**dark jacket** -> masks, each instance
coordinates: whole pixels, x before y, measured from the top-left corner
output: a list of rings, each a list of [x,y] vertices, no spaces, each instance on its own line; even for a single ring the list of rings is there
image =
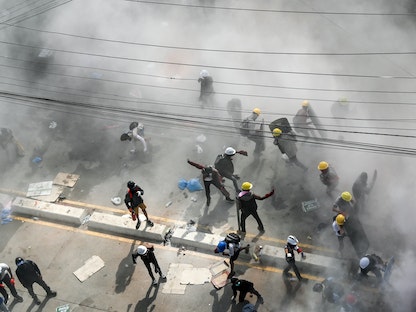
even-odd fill
[[[211,166],[205,166],[189,160],[187,162],[191,165],[199,169],[201,169],[203,180],[204,181],[212,181],[217,182],[220,184],[222,184],[222,178],[220,174],[217,169],[216,169]]]
[[[146,264],[154,263],[155,265],[157,262],[156,257],[154,253],[154,247],[147,247],[148,251],[145,255],[139,255],[137,252],[132,254],[133,263],[137,263],[136,262],[137,257],[140,257],[142,261]]]
[[[41,277],[41,273],[36,263],[30,260],[25,260],[20,264],[18,265],[16,271],[16,275],[23,286],[26,287],[31,285]]]
[[[136,185],[133,189],[129,189],[126,194],[125,197],[124,201],[128,209],[132,209],[136,207],[143,202],[142,196],[144,193],[143,189]]]
[[[238,194],[238,202],[239,208],[243,211],[252,211],[257,209],[257,205],[256,200],[263,200],[273,195],[274,191],[271,192],[262,197],[259,196],[249,191],[243,191]]]
[[[215,168],[217,169],[221,176],[225,177],[230,179],[234,173],[234,166],[231,157],[223,154],[222,155],[218,155],[216,160],[215,163]]]
[[[333,186],[337,185],[339,181],[339,177],[338,176],[333,168],[329,167],[326,171],[323,171],[320,175],[320,179],[323,184],[327,186],[333,185],[331,186]]]
[[[292,133],[282,133],[279,137],[275,137],[274,141],[274,145],[277,145],[282,154],[286,154],[287,155],[289,159],[296,157],[297,152],[296,141],[296,136]]]

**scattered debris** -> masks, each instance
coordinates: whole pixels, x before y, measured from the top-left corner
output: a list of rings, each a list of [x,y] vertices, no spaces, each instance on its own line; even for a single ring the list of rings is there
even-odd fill
[[[85,216],[82,220],[81,224],[83,225],[88,222],[91,216],[92,215],[89,215]]]
[[[191,197],[191,201],[196,202],[197,202],[197,199],[195,197]]]
[[[120,205],[121,203],[122,202],[120,197],[113,197],[112,199],[111,197],[111,202],[115,205]]]
[[[11,222],[12,220],[11,216],[10,218],[11,210],[11,205],[12,201],[9,201],[1,211],[1,224],[6,224]]]
[[[305,212],[307,212],[315,210],[320,208],[320,205],[317,199],[315,199],[311,200],[302,202],[302,210]]]
[[[172,201],[169,201],[169,202],[165,204],[165,206],[166,208],[170,206],[172,203]]]
[[[173,234],[173,229],[169,228],[167,232],[165,233],[164,238],[163,244],[164,246],[172,244],[171,243],[171,238]]]
[[[49,129],[55,129],[57,126],[57,122],[53,121],[51,121],[49,125]]]

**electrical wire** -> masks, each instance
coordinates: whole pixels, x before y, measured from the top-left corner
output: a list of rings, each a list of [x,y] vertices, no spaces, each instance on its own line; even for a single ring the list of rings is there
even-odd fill
[[[233,71],[237,71],[267,73],[281,74],[300,75],[323,76],[337,77],[360,78],[387,79],[398,79],[411,80],[416,79],[416,76],[403,76],[369,75],[350,74],[334,73],[321,73],[317,72],[293,71],[248,68],[225,66],[220,66],[201,64],[186,63],[162,61],[158,60],[136,58],[130,57],[126,57],[84,52],[59,49],[50,47],[42,47],[0,40],[0,43],[22,47],[30,48],[39,50],[45,48],[51,51],[79,55],[91,56],[109,59],[115,59],[128,61],[141,62],[172,65],[203,68],[218,69]]]
[[[136,83],[126,81],[122,81],[107,79],[100,78],[99,80],[102,82],[109,82],[128,85],[132,85],[144,87],[156,88],[160,88],[168,90],[172,90],[194,92],[200,92],[196,89],[183,88],[177,87],[163,86],[150,84]],[[234,93],[226,92],[220,92],[216,91],[215,93],[220,95],[224,95],[232,97],[249,97],[273,99],[295,100],[300,101],[304,99],[304,97],[289,97],[269,95],[257,94]],[[415,106],[416,103],[396,102],[363,101],[357,101],[349,100],[350,103],[370,104],[377,105],[396,105],[411,106]],[[63,77],[78,78],[92,80],[97,80],[97,78],[66,74],[55,73],[46,71],[44,71],[44,74],[55,75]],[[0,64],[0,66],[5,67],[19,69],[27,71],[38,72],[35,70],[17,66],[8,65]],[[308,97],[310,101],[328,102],[332,103],[335,102],[334,99],[328,99]],[[40,61],[36,64],[42,64]]]
[[[161,5],[181,7],[198,8],[221,10],[243,11],[248,12],[273,13],[283,13],[296,14],[329,15],[371,16],[412,16],[416,15],[416,13],[401,12],[397,13],[385,12],[340,12],[318,11],[310,11],[288,10],[265,9],[243,8],[232,7],[212,6],[202,5],[184,4],[168,2],[149,1],[137,0],[125,0],[123,1],[140,3]]]
[[[257,84],[251,83],[244,83],[221,81],[221,80],[215,82],[216,85],[226,85],[250,87],[256,87],[278,89],[312,91],[337,92],[360,93],[369,93],[392,94],[416,94],[416,91],[408,91],[386,90],[368,90],[346,89],[336,89],[318,88],[292,87],[276,85]],[[168,80],[185,81],[195,81],[195,78],[185,78],[172,76],[149,74],[134,72],[125,71],[110,69],[99,67],[85,66],[79,65],[48,62],[48,66],[53,66],[69,68],[75,68],[93,70],[102,71],[112,73],[132,75],[138,76],[149,77]],[[29,63],[38,64],[39,62],[30,61],[30,60],[13,57],[10,56],[0,55],[0,58],[5,58],[3,59]]]
[[[288,52],[266,51],[233,50],[189,47],[166,45],[154,44],[139,42],[135,42],[112,39],[100,38],[54,31],[28,27],[26,26],[3,23],[15,28],[23,29],[37,32],[57,35],[89,40],[120,44],[157,48],[168,49],[191,51],[239,54],[251,54],[268,55],[313,56],[366,56],[389,55],[415,55],[416,51],[401,51],[379,52],[306,52]]]

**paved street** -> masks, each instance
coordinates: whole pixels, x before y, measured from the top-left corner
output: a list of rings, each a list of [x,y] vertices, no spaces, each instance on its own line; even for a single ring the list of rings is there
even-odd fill
[[[249,180],[253,185],[253,192],[261,196],[275,189],[274,196],[258,202],[258,211],[266,231],[259,234],[254,218],[248,217],[246,241],[253,245],[268,245],[282,249],[289,234],[296,234],[307,254],[329,255],[335,264],[339,263],[338,242],[331,227],[333,202],[319,179],[318,163],[324,160],[334,167],[340,179],[334,196],[352,189],[353,183],[363,171],[372,176],[375,169],[379,176],[358,216],[369,242],[368,253],[375,253],[388,260],[394,254],[396,261],[389,288],[381,290],[362,290],[362,300],[375,311],[414,311],[415,275],[414,180],[416,174],[415,157],[415,37],[414,4],[409,0],[385,1],[293,1],[205,0],[151,1],[47,0],[18,2],[0,0],[0,68],[0,128],[11,129],[16,140],[0,146],[0,201],[3,205],[14,196],[25,197],[30,183],[53,181],[59,172],[80,175],[73,188],[65,187],[60,195],[61,205],[120,216],[128,212],[123,202],[127,181],[133,180],[144,189],[144,199],[153,222],[175,229],[194,221],[196,231],[221,235],[238,230],[236,203],[228,203],[216,188],[212,187],[212,203],[207,207],[204,191],[192,192],[178,188],[178,180],[201,179],[201,172],[187,163],[188,159],[209,166],[229,146],[248,152],[248,156],[236,155],[233,162],[241,183]],[[182,246],[163,247],[160,241],[154,241],[159,260],[169,279],[153,289],[143,265],[131,266],[130,255],[137,237],[88,231],[88,218],[81,227],[13,213],[13,222],[0,225],[0,259],[14,267],[15,256],[30,257],[39,264],[46,281],[59,292],[57,297],[33,307],[27,292],[18,286],[26,301],[11,305],[11,311],[55,311],[57,306],[69,304],[72,311],[241,311],[241,305],[230,305],[230,287],[216,292],[210,283],[187,285],[185,294],[168,294],[174,270],[170,265],[189,264],[203,271],[224,258],[197,249],[178,252]],[[253,281],[265,298],[258,311],[321,311],[319,296],[311,291],[314,282],[326,278],[328,273],[322,270],[311,275],[309,284],[301,286],[294,301],[285,295],[281,266],[258,264],[241,258],[237,270],[238,275]],[[297,132],[297,159],[306,165],[307,171],[286,163],[269,130],[269,123],[284,116],[291,124],[304,99],[309,101],[321,122],[310,137]],[[264,122],[265,151],[257,158],[254,154],[254,143],[240,135],[240,120],[234,120],[233,112],[246,118],[257,107]],[[106,266],[82,283],[72,274],[94,255],[102,258]],[[142,144],[119,140],[133,121],[143,122],[148,151],[144,153]],[[200,73],[204,68],[213,76],[214,94],[210,103],[200,102]],[[357,264],[359,259],[348,236],[343,257]],[[313,200],[319,203],[319,208],[308,212],[302,211],[302,203]],[[229,111],[228,102],[236,98],[241,100],[241,110]],[[229,179],[224,186],[235,197],[234,187]],[[121,197],[121,205],[111,203],[113,197]],[[340,277],[349,270],[340,267]],[[343,113],[334,113],[334,108],[341,107]]]

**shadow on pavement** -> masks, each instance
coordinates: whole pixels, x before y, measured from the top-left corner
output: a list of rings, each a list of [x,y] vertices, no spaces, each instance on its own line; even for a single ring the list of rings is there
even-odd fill
[[[125,291],[126,287],[130,284],[135,268],[132,261],[132,256],[131,256],[134,250],[136,242],[136,240],[134,240],[129,250],[129,252],[125,258],[123,258],[118,267],[118,269],[116,273],[115,290],[116,293],[121,293]]]
[[[147,312],[155,311],[156,305],[152,304],[155,300],[157,296],[159,290],[159,286],[160,284],[159,283],[153,287],[152,283],[149,287],[145,297],[138,302],[135,307],[134,312],[136,312],[149,311]],[[151,296],[152,291],[153,289],[153,293]]]

